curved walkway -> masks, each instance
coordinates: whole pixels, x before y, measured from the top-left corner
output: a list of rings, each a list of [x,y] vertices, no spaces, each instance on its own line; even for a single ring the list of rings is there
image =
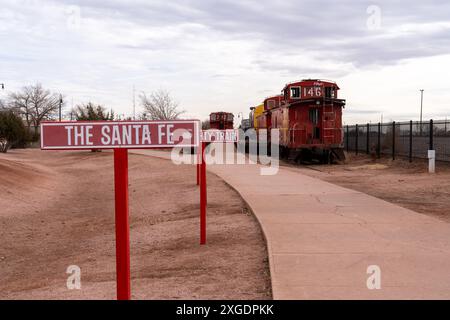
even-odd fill
[[[217,174],[240,193],[251,208],[261,225],[267,241],[274,299],[450,299],[450,224],[426,216],[359,192],[351,190],[309,177],[295,171],[281,168],[276,176],[260,176],[260,165],[209,165],[208,170]],[[379,266],[381,273],[381,289],[369,289],[367,283],[369,266]],[[140,151],[146,154],[166,157],[168,153],[160,153],[152,151]]]

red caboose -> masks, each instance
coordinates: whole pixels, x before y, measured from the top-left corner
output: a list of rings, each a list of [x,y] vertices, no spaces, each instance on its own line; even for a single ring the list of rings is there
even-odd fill
[[[275,109],[279,108],[281,105],[283,96],[281,95],[277,95],[275,96],[269,97],[264,100],[264,111],[262,119],[260,121],[260,127],[262,128],[266,128],[268,132],[269,137],[270,139],[270,131],[272,128],[272,111]]]
[[[344,156],[343,149],[342,110],[345,105],[345,100],[337,98],[339,88],[335,82],[313,79],[309,79],[287,84],[282,91],[282,96],[277,96],[265,99],[266,115],[260,119],[260,128],[275,129],[280,129],[280,150],[282,154],[296,160],[307,160],[318,156],[323,160],[328,162],[335,158],[343,160]]]
[[[217,129],[221,130],[232,129],[234,128],[234,116],[232,113],[220,112],[215,112],[210,114],[210,128],[213,129]]]

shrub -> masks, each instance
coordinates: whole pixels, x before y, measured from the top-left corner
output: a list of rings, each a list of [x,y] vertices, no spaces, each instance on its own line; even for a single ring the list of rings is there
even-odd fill
[[[0,152],[6,153],[11,147],[22,147],[26,146],[28,139],[28,133],[25,127],[21,118],[11,111],[0,111]]]

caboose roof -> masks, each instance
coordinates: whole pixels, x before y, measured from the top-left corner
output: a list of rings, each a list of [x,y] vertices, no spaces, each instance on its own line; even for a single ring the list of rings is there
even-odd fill
[[[291,82],[286,84],[283,89],[283,90],[287,88],[287,87],[296,86],[314,85],[314,81],[315,82],[327,85],[332,85],[336,87],[338,89],[340,89],[336,82],[330,80],[318,79],[303,79],[303,80]]]
[[[231,114],[233,113],[226,112],[220,111],[222,112],[214,112],[210,113],[210,117],[212,114]]]
[[[275,96],[270,96],[265,98],[264,101],[266,101],[272,99],[280,99],[284,96],[280,95],[273,95]]]

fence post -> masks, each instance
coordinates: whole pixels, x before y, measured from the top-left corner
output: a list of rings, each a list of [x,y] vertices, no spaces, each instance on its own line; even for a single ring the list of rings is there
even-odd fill
[[[393,133],[392,131],[393,136],[392,141],[392,160],[395,160],[395,125],[396,125],[395,121],[393,121],[392,125]]]
[[[379,121],[378,126],[378,134],[377,141],[378,139],[377,144],[377,157],[380,158],[381,158],[381,124]]]
[[[347,124],[346,129],[346,147],[348,153],[349,151],[349,127]]]
[[[433,126],[433,121],[431,118],[430,122],[429,137],[429,150],[434,150],[434,144],[433,137],[434,133]]]
[[[371,124],[367,123],[367,130],[366,135],[367,133],[366,140],[366,152],[368,156],[370,152],[370,146],[369,148],[370,140],[370,125]]]
[[[356,124],[356,129],[355,144],[355,151],[356,153],[354,154],[358,155],[358,141],[359,131],[358,124]]]
[[[413,128],[413,122],[414,121],[410,120],[410,124],[409,137],[409,161],[411,164],[412,160],[412,152],[413,140],[413,136],[412,132]]]

